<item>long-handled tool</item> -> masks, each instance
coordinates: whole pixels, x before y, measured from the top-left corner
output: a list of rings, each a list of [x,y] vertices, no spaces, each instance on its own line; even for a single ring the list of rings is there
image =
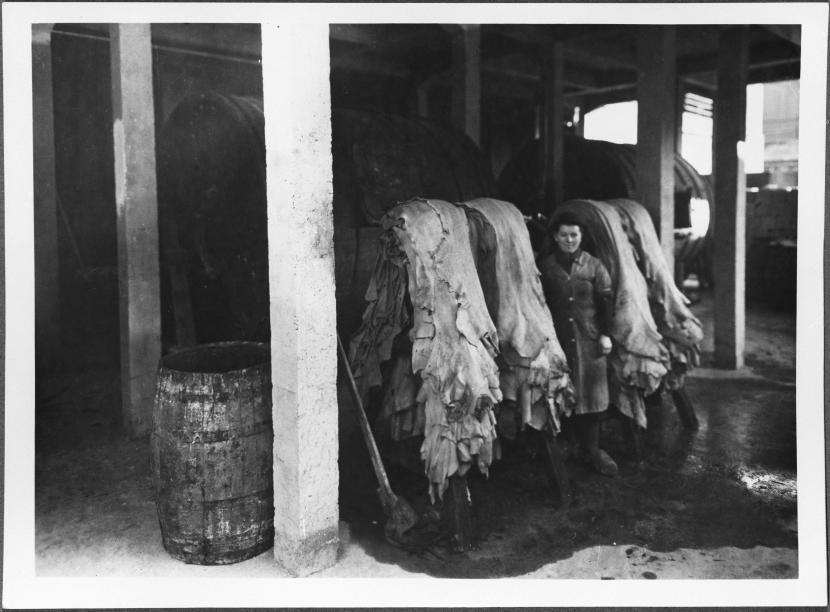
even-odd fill
[[[347,374],[357,407],[358,419],[369,453],[379,485],[377,492],[381,503],[384,514],[387,518],[385,529],[386,536],[396,542],[403,542],[405,533],[415,526],[419,519],[418,513],[403,499],[396,496],[392,490],[364,409],[363,403],[358,390],[350,364],[339,334],[337,334],[338,349]]]

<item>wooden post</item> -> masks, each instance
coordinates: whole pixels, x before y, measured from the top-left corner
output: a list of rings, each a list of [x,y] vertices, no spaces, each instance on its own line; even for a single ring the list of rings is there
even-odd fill
[[[452,38],[452,121],[454,125],[461,129],[477,144],[481,144],[481,36],[480,25],[461,25],[453,29]]]
[[[547,212],[549,213],[564,201],[564,47],[562,42],[551,42],[545,46],[543,61],[543,105],[542,118],[543,176],[544,193],[548,206]]]
[[[639,71],[638,94],[637,187],[638,199],[650,213],[659,237],[670,270],[674,269],[674,177],[676,81],[676,28],[672,26],[652,26],[639,27],[637,42]]]
[[[685,101],[686,84],[679,79],[676,79],[676,105],[674,110],[675,114],[675,121],[674,125],[675,131],[675,153],[680,154],[682,150],[683,122],[683,117]]]
[[[274,554],[278,563],[295,575],[306,575],[335,564],[338,545],[338,431],[336,322],[332,201],[331,107],[329,77],[329,27],[325,24],[262,24],[262,52],[266,151],[268,236],[274,439],[275,540]]]
[[[52,71],[51,34],[52,24],[33,24],[32,29],[33,128],[34,219],[35,227],[35,328],[36,364],[38,374],[43,374],[57,367],[60,354],[60,334],[59,257],[57,227],[57,206]]]
[[[745,338],[745,242],[746,208],[745,178],[742,149],[745,140],[746,94],[748,59],[747,30],[742,27],[722,30],[720,35],[717,84],[713,113],[713,165],[714,187],[713,241],[714,251],[714,351],[716,367],[728,369],[737,369],[743,366]]]
[[[119,286],[122,398],[123,421],[128,433],[137,436],[147,433],[150,427],[158,363],[161,355],[160,300],[155,144],[155,129],[150,24],[120,24],[110,26],[111,68]]]

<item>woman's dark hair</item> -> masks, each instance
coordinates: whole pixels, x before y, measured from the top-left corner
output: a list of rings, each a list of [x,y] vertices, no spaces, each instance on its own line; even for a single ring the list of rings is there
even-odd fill
[[[578,226],[583,234],[584,230],[583,222],[574,213],[567,211],[559,214],[554,217],[550,226],[550,230],[551,234],[555,234],[558,232],[562,225],[567,225]]]

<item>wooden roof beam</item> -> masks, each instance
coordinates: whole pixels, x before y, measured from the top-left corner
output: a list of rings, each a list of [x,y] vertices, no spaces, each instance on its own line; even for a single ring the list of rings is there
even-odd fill
[[[791,43],[783,41],[755,44],[749,51],[750,70],[757,66],[762,67],[767,66],[772,62],[800,62],[800,54]],[[684,76],[714,72],[717,64],[717,53],[706,53],[697,55],[688,55],[678,60],[678,74]]]
[[[331,24],[329,30],[331,39],[360,46],[368,47],[375,51],[395,45],[405,45],[423,39],[425,29],[433,27],[433,24]],[[435,23],[434,28],[442,27]],[[394,36],[389,35],[394,32]]]
[[[408,70],[392,62],[368,55],[348,55],[339,54],[331,56],[331,65],[333,69],[354,72],[368,73],[386,77],[410,78],[413,74]]]
[[[801,25],[783,25],[763,24],[758,27],[760,27],[793,44],[800,47],[801,45]]]

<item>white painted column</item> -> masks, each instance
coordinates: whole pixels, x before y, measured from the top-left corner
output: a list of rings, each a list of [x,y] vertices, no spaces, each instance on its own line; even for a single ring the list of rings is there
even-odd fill
[[[638,134],[636,163],[637,173],[638,199],[649,212],[655,225],[669,269],[674,271],[674,163],[676,127],[676,29],[672,26],[640,26],[638,33],[638,64],[639,68],[638,93]]]
[[[262,24],[262,52],[267,175],[267,195],[272,354],[274,444],[275,559],[294,575],[306,575],[335,564],[338,545],[338,436],[336,323],[332,205],[333,201],[332,180],[329,30],[327,24]]]
[[[479,25],[460,25],[452,28],[452,120],[454,125],[465,132],[476,144],[481,144],[481,29]]]
[[[57,227],[57,201],[54,126],[51,40],[52,24],[33,24],[32,29],[33,135],[34,156],[33,160],[34,190],[35,250],[36,324],[36,356],[38,372],[43,373],[57,367],[60,353],[59,258]]]
[[[155,123],[153,97],[151,34],[149,24],[122,24],[110,26],[110,36],[113,121],[119,288],[122,396],[123,421],[127,431],[134,436],[146,434],[150,428],[158,362],[161,355],[161,330],[155,144]]]

